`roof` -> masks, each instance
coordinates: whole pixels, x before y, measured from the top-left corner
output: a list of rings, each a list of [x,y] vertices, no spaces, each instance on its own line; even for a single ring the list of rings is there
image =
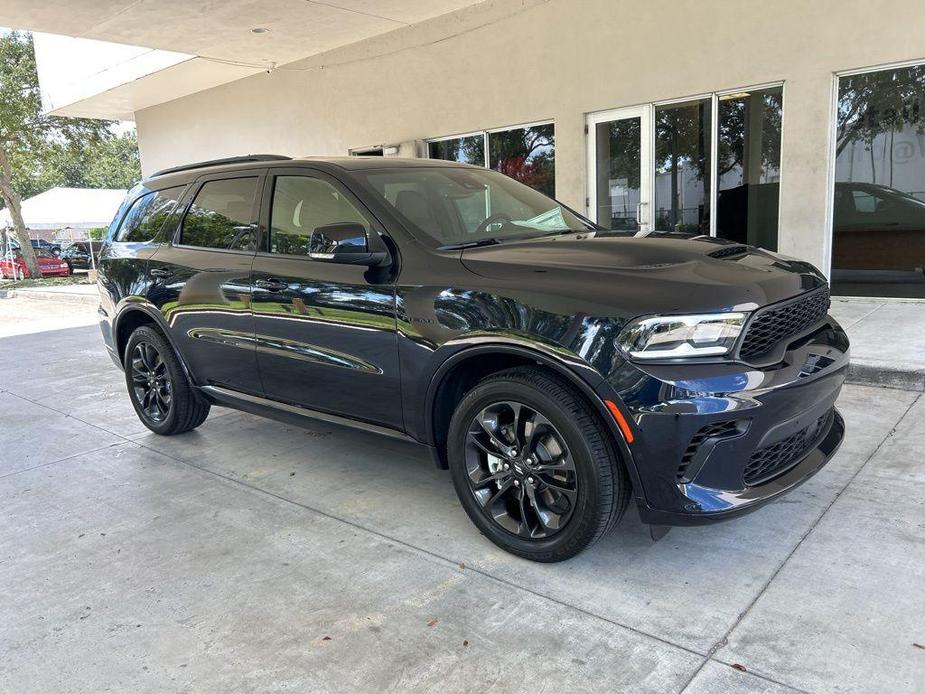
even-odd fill
[[[338,169],[347,171],[408,168],[472,168],[485,170],[481,167],[452,161],[434,159],[362,156],[311,156],[295,158],[281,157],[274,155],[244,155],[235,162],[233,157],[167,168],[153,174],[144,181],[158,181],[150,185],[158,189],[183,184],[207,174],[239,171],[251,169],[295,168],[301,166],[309,166],[324,170]]]
[[[109,225],[126,194],[125,189],[93,189],[62,187],[56,187],[22,201],[22,214],[27,227],[31,229],[57,229],[69,226],[79,228],[91,228]],[[8,226],[12,224],[10,213],[6,208],[0,211],[0,226]]]

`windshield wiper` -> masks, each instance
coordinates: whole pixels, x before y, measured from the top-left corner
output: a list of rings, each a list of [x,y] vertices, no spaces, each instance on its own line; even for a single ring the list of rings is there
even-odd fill
[[[501,239],[494,237],[489,238],[484,238],[477,240],[456,243],[444,245],[437,248],[440,250],[453,250],[476,247],[501,244]]]

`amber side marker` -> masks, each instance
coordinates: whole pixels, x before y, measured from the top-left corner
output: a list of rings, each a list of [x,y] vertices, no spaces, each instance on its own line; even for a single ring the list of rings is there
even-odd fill
[[[605,404],[622,432],[627,443],[629,444],[634,441],[634,435],[626,419],[615,403],[609,400],[604,400]]]

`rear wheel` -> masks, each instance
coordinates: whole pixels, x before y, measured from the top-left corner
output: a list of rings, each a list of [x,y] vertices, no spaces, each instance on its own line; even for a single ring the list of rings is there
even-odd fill
[[[160,332],[149,326],[143,326],[136,329],[131,335],[126,346],[124,363],[127,387],[131,401],[142,423],[153,432],[163,435],[174,435],[194,429],[204,422],[210,412],[210,404],[196,394],[181,367],[172,347]]]
[[[613,527],[626,509],[630,489],[626,473],[600,420],[582,396],[571,385],[541,368],[519,367],[486,377],[461,400],[451,421],[448,439],[448,458],[456,492],[466,512],[482,533],[501,548],[528,559],[547,562],[562,561],[579,553]]]

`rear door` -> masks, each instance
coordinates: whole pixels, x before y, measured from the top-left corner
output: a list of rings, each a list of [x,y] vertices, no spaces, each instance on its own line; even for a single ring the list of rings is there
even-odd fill
[[[253,305],[258,361],[266,396],[279,401],[401,429],[402,425],[394,283],[382,283],[379,274],[361,266],[329,263],[310,259],[308,252],[311,233],[318,226],[349,222],[362,224],[370,235],[381,231],[375,219],[342,183],[320,171],[301,169],[272,169],[267,181],[260,227],[265,230],[253,267]]]
[[[219,386],[258,395],[262,390],[255,357],[253,320],[250,307],[252,294],[250,273],[256,250],[259,206],[265,170],[248,170],[242,172],[205,176],[194,183],[171,243],[160,248],[150,262],[149,270],[153,284],[147,296],[161,310],[177,346],[185,357],[197,384]]]

